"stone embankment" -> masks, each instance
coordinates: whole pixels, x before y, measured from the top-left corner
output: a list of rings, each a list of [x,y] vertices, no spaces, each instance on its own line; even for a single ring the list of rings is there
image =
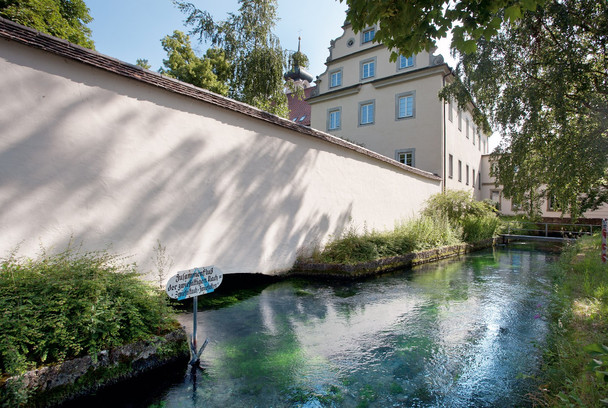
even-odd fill
[[[297,276],[314,277],[336,279],[354,279],[361,278],[427,263],[458,256],[492,246],[496,243],[496,238],[482,241],[472,244],[461,244],[431,249],[372,261],[353,264],[339,264],[311,263],[304,261],[297,261],[289,274],[291,276]]]
[[[115,349],[101,351],[95,356],[89,355],[65,361],[64,363],[43,367],[27,372],[23,375],[7,379],[0,388],[0,393],[19,393],[23,396],[27,396],[26,406],[44,407],[53,406],[74,398],[90,394],[102,388],[139,375],[143,373],[181,359],[187,360],[189,353],[187,339],[184,329],[180,328],[166,335],[157,337],[151,340],[143,341],[130,344]]]

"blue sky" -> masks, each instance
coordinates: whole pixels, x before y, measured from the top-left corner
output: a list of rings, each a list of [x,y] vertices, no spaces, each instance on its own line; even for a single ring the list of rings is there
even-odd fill
[[[135,63],[138,58],[147,59],[155,71],[161,67],[166,54],[162,48],[160,41],[164,36],[172,34],[174,30],[189,31],[183,24],[185,17],[173,4],[172,0],[85,0],[91,15],[94,19],[90,26],[97,51],[126,62]],[[342,25],[345,19],[346,4],[335,0],[278,0],[278,13],[280,18],[274,32],[279,38],[283,48],[296,51],[298,36],[302,36],[302,51],[308,56],[310,63],[309,71],[315,77],[325,71],[324,63],[329,54],[330,41],[342,35]],[[191,0],[198,8],[208,10],[216,20],[226,20],[228,12],[237,12],[239,7],[238,0]],[[206,50],[206,45],[193,40],[193,48],[201,54]],[[439,47],[442,54],[447,57],[449,51],[444,47]]]
[[[138,58],[148,59],[154,71],[161,67],[166,54],[162,48],[160,40],[175,30],[188,31],[183,22],[186,16],[173,5],[172,0],[85,0],[94,21],[89,24],[97,51],[129,63],[135,63]],[[308,0],[304,1],[286,0],[278,0],[278,12],[280,19],[275,29],[275,33],[279,38],[283,49],[297,50],[298,35],[302,37],[302,51],[309,57],[310,63],[309,70],[313,76],[320,75],[325,69],[324,63],[329,53],[330,40],[341,36],[341,27],[345,19],[346,5],[335,0]],[[238,0],[191,0],[198,8],[208,10],[216,20],[225,20],[228,12],[237,12],[239,7]],[[193,40],[193,47],[201,54],[207,47]]]

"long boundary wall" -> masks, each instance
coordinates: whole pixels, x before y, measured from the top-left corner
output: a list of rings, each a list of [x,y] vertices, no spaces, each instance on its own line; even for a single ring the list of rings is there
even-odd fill
[[[416,215],[428,196],[441,190],[439,177],[407,167],[333,137],[199,89],[36,32],[0,19],[0,209],[0,257],[19,246],[19,254],[35,256],[41,245],[54,251],[63,250],[70,241],[91,250],[106,249],[128,256],[127,261],[137,262],[142,272],[153,271],[154,246],[160,241],[174,262],[171,272],[196,266],[216,265],[226,273],[279,273],[292,267],[299,251],[325,241],[349,227],[387,229],[399,221]]]

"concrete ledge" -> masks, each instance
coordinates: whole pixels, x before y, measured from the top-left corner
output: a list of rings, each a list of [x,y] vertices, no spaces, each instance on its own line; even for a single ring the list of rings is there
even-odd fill
[[[39,368],[8,379],[0,387],[0,394],[20,392],[22,396],[27,394],[27,401],[24,406],[46,407],[57,405],[80,396],[86,395],[105,387],[136,376],[169,363],[182,359],[187,362],[189,352],[186,333],[183,327],[164,336],[160,336],[150,340],[129,344],[115,349],[102,351],[94,358],[90,355],[66,361],[61,364]]]
[[[496,238],[490,239],[471,244],[462,244],[450,246],[446,246],[423,251],[411,253],[405,255],[379,259],[377,260],[355,264],[333,264],[297,262],[287,276],[320,277],[320,278],[341,279],[355,279],[367,277],[390,271],[407,268],[421,264],[428,263],[456,256],[494,246],[496,242]]]

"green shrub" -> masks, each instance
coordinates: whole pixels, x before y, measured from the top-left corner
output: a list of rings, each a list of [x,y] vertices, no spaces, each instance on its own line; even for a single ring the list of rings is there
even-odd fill
[[[453,226],[446,217],[439,216],[439,217],[422,216],[418,218],[410,220],[404,224],[400,225],[397,229],[401,235],[407,236],[413,244],[413,251],[424,250],[449,245],[453,245],[461,243],[460,238],[462,234],[461,229],[457,226]]]
[[[357,234],[356,230],[351,228],[344,234],[337,239],[327,244],[319,256],[321,262],[330,263],[355,263],[373,260],[378,258],[379,254],[376,245],[369,237],[367,233],[362,235]]]
[[[385,232],[366,231],[362,234],[358,234],[356,230],[352,228],[336,239],[327,244],[324,249],[314,256],[314,260],[318,262],[330,263],[349,264],[372,261],[372,260],[406,254],[414,251],[461,243],[460,238],[462,234],[460,227],[452,227],[445,217],[434,218],[428,217],[421,217],[397,225],[393,231]]]
[[[423,214],[428,217],[446,217],[453,227],[462,229],[462,240],[469,243],[491,238],[497,233],[502,223],[500,219],[497,215],[493,206],[488,201],[477,201],[472,197],[470,193],[462,190],[449,190],[444,193],[436,194],[430,197],[424,210]]]
[[[98,351],[122,345],[166,332],[176,324],[169,316],[171,311],[166,304],[159,301],[161,294],[139,278],[134,265],[123,265],[117,257],[106,252],[94,252],[82,253],[69,249],[57,255],[41,254],[38,259],[18,259],[14,255],[0,261],[0,328],[0,368],[3,374],[15,375],[36,366],[61,362],[66,359],[86,354],[96,355]]]
[[[436,194],[429,199],[421,217],[398,224],[392,231],[387,232],[365,231],[362,235],[352,228],[330,242],[320,251],[313,251],[312,261],[327,263],[350,264],[375,260],[443,246],[454,245],[464,242],[475,242],[491,238],[497,233],[501,225],[501,221],[496,215],[492,206],[486,202],[475,201],[467,191],[449,191],[442,194]]]
[[[495,236],[501,227],[501,220],[494,215],[486,215],[482,216],[466,216],[461,222],[463,234],[462,237],[465,242],[471,243],[489,239]]]

